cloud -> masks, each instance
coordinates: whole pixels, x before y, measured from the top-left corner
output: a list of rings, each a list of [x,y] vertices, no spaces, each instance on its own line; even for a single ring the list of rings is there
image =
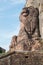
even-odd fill
[[[15,13],[16,14],[4,15],[0,15],[0,18],[12,18],[19,17],[19,15]]]
[[[14,5],[15,4],[20,4],[25,2],[25,0],[10,0],[10,4]]]
[[[0,29],[0,41],[2,41],[2,42],[7,39],[11,39],[13,37],[11,36],[18,35],[19,29],[19,24],[14,31],[12,29],[10,32],[8,28],[8,30],[4,29],[6,30],[3,29]]]
[[[16,4],[20,4],[26,2],[25,0],[0,0],[0,3],[6,3],[14,5]]]
[[[20,10],[17,10],[16,13],[12,13],[9,11],[11,9],[12,12],[14,11],[12,11],[12,8],[16,7],[17,5],[18,7],[21,6],[19,4],[24,4],[25,0],[0,0],[0,19],[2,19],[4,23],[4,21],[3,18],[5,18],[5,21],[7,20],[6,18],[10,18],[11,19],[13,17],[15,18],[17,16],[18,17],[18,15],[20,13]],[[0,29],[0,46],[8,50],[9,44],[13,35],[17,35],[19,30],[19,24],[14,32],[13,30],[9,31],[9,29],[6,31],[6,29],[5,30]],[[0,20],[1,23],[1,20]],[[8,13],[8,14],[7,14]],[[10,13],[10,14],[9,13]],[[15,20],[14,20],[15,21]],[[0,27],[1,28],[1,27]],[[4,29],[4,28],[3,28]],[[13,29],[13,28],[12,29]]]
[[[0,11],[4,11],[10,9],[14,6],[17,6],[19,4],[24,4],[25,0],[0,0],[0,3],[2,3],[2,8],[0,5]]]
[[[7,2],[7,0],[0,0],[0,4],[2,2]]]
[[[4,47],[8,52],[9,47],[12,37],[13,36],[18,34],[18,32],[16,30],[11,32],[1,31],[0,34],[0,45],[3,49]],[[18,28],[18,27],[17,26],[17,28]]]
[[[18,3],[22,3],[26,0],[0,0],[0,2],[7,2]]]
[[[12,8],[12,6],[10,5],[6,5],[2,7],[0,7],[0,12],[5,11],[6,11]]]
[[[14,33],[16,32],[10,32],[12,33],[8,33],[4,34],[6,33],[1,34],[0,39],[0,46],[6,49],[7,51],[9,49],[10,41],[11,43],[12,36],[16,35],[18,35]]]

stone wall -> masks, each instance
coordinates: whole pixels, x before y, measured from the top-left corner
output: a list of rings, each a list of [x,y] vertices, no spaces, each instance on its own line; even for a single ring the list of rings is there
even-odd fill
[[[42,51],[38,52],[27,52],[29,51],[25,52],[27,51],[21,52],[17,52],[13,51],[15,52],[8,53],[4,55],[0,55],[0,65],[43,65],[43,52]]]

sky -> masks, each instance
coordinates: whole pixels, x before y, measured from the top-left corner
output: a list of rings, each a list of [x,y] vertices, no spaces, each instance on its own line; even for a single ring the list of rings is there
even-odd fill
[[[17,35],[18,35],[20,27],[20,25],[19,16],[21,12],[23,7],[24,7],[26,0],[0,0],[0,47],[1,47],[7,50],[8,51],[9,50],[9,46],[12,38],[12,36]]]

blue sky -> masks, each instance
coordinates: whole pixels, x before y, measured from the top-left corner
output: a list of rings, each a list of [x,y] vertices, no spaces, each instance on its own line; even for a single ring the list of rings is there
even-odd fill
[[[11,39],[13,35],[18,35],[19,30],[20,26],[19,16],[23,7],[24,7],[26,0],[0,0],[0,47],[1,47],[7,50],[9,49],[9,44],[10,46]]]

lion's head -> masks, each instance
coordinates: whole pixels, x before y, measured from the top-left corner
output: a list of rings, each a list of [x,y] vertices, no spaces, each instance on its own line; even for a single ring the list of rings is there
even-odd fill
[[[32,29],[30,30],[34,31],[33,30],[37,25],[38,19],[39,21],[38,15],[39,17],[39,10],[38,9],[33,7],[34,6],[29,6],[31,7],[27,7],[23,8],[23,9],[20,15],[20,22],[24,24],[25,27],[28,31],[31,27]],[[33,23],[30,23],[31,22]],[[29,27],[30,27],[30,28],[29,29]]]
[[[39,16],[39,12],[37,8],[35,8],[32,6],[28,7],[26,7],[22,9],[22,11],[20,15],[20,20],[23,24],[24,23],[28,22],[30,18],[32,19],[33,15],[34,16],[38,17]],[[31,17],[30,17],[30,16],[31,16]]]

